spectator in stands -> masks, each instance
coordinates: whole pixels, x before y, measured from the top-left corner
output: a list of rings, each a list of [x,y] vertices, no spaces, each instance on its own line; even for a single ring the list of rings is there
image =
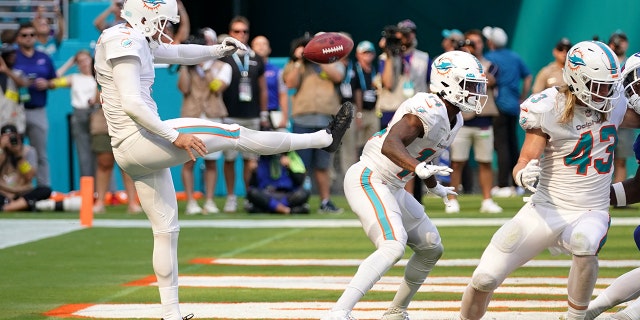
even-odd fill
[[[373,43],[365,40],[357,44],[355,57],[356,55],[355,71],[356,75],[352,82],[352,88],[356,107],[355,124],[357,135],[357,152],[358,156],[361,154],[365,144],[372,135],[380,131],[380,122],[375,111],[375,105],[377,97],[376,91],[373,85],[374,79],[377,75],[375,64],[376,52]]]
[[[9,124],[3,126],[0,130],[0,147],[3,151],[0,155],[0,204],[2,211],[28,211],[35,210],[35,202],[49,198],[51,190],[48,186],[40,185],[34,187],[32,180],[37,171],[37,157],[34,149],[29,146],[22,143],[22,137],[18,132],[16,126]]]
[[[181,66],[178,81],[178,87],[183,95],[183,103],[181,111],[181,117],[192,117],[206,119],[216,122],[222,122],[222,118],[226,117],[228,113],[221,95],[230,84],[232,76],[232,70],[230,65],[219,60],[209,60],[201,64],[190,66]],[[214,194],[217,177],[217,161],[223,152],[214,152],[204,156],[205,172],[204,176],[205,186],[205,199],[204,208],[200,207],[193,195],[194,191],[194,161],[185,162],[182,168],[182,178],[187,200],[186,215],[217,213],[220,211],[214,201]],[[212,45],[217,44],[217,35],[211,28],[204,28],[196,41],[203,41],[205,45]]]
[[[309,213],[309,208],[307,203],[311,191],[304,189],[303,185],[306,175],[305,165],[295,150],[278,155],[260,156],[257,167],[253,174],[248,189],[247,198],[252,205],[250,212],[255,213],[277,213],[287,215],[297,213]]]
[[[458,50],[462,47],[461,43],[463,43],[465,39],[464,34],[460,30],[456,29],[443,29],[441,33],[443,39],[441,43],[441,47],[442,47],[444,52],[446,52],[454,50]]]
[[[94,73],[93,62],[93,58],[90,52],[86,50],[80,50],[66,61],[56,72],[57,78],[53,80],[57,87],[70,87],[71,103],[73,111],[71,119],[71,130],[77,153],[81,176],[94,176],[95,172],[95,156],[91,149],[90,120],[90,115],[94,110],[99,98],[97,94],[98,88]],[[68,70],[75,65],[78,65],[78,72],[67,75],[65,75]]]
[[[224,119],[224,123],[231,124],[237,124],[255,130],[269,126],[269,115],[267,109],[267,86],[265,76],[264,60],[253,51],[249,49],[248,51],[239,51],[230,56],[225,57],[220,60],[227,63],[232,67],[232,79],[227,89],[223,94],[223,99],[230,117]],[[237,198],[235,194],[235,161],[239,154],[244,159],[243,176],[246,188],[252,173],[257,165],[257,154],[248,152],[240,152],[236,150],[224,150],[225,157],[224,170],[227,192],[227,197],[223,212],[235,212],[237,208]],[[229,24],[229,32],[230,36],[248,46],[250,25],[249,20],[242,16],[235,16]]]
[[[16,55],[16,49],[13,45],[5,43],[0,48],[0,126],[7,124],[14,124],[17,128],[19,133],[25,133],[26,117],[24,107],[20,99],[20,91],[24,91],[29,83],[20,70],[14,70]]]
[[[566,59],[567,52],[572,46],[571,41],[567,38],[561,38],[552,51],[552,53],[554,60],[544,67],[537,73],[532,89],[532,93],[538,93],[548,88],[556,86],[560,86],[564,84],[562,69],[564,66]]]
[[[96,163],[95,184],[96,198],[94,202],[93,212],[97,214],[106,213],[106,196],[112,182],[113,170],[115,164],[115,160],[111,144],[111,139],[108,132],[106,119],[102,107],[98,106],[91,115],[90,125],[91,141],[91,149],[95,153]],[[121,169],[121,173],[124,186],[128,201],[128,213],[134,214],[142,212],[134,183],[131,177]]]
[[[270,42],[265,36],[259,35],[254,38],[251,42],[251,49],[257,54],[262,57],[265,65],[265,78],[267,85],[267,97],[268,95],[267,109],[270,115],[270,124],[273,129],[286,129],[289,123],[288,118],[289,113],[288,98],[288,90],[282,78],[282,69],[276,65],[269,62],[269,58],[271,51]]]
[[[479,211],[483,213],[497,214],[504,210],[492,200],[491,193],[494,174],[492,167],[494,146],[494,138],[492,124],[492,118],[498,114],[493,92],[496,84],[495,75],[497,71],[495,66],[483,56],[484,45],[481,30],[473,29],[466,32],[463,45],[460,49],[468,52],[475,56],[483,66],[487,81],[487,101],[481,113],[462,113],[464,123],[455,137],[450,147],[450,166],[453,170],[450,177],[451,186],[459,193],[462,191],[458,189],[462,182],[464,170],[470,170],[469,166],[465,167],[469,160],[471,148],[473,148],[474,159],[478,166],[478,182],[483,199]],[[445,208],[446,214],[459,213],[460,207],[457,196],[450,194],[448,203]]]
[[[53,11],[55,15],[55,20],[57,27],[55,30],[51,30],[50,20],[44,15],[47,11],[47,7],[42,5],[38,6],[33,22],[35,29],[36,39],[35,48],[46,53],[50,56],[55,56],[64,36],[66,23],[61,13],[59,5],[53,5]]]
[[[29,96],[29,101],[24,101],[24,105],[26,112],[26,135],[29,139],[30,144],[35,148],[38,157],[37,184],[41,186],[50,186],[50,179],[49,164],[47,150],[47,141],[49,125],[47,114],[45,107],[47,104],[47,93],[49,89],[55,88],[55,82],[50,80],[56,78],[56,70],[51,58],[45,53],[35,50],[35,29],[31,21],[23,24],[18,28],[16,42],[18,45],[15,68],[21,70],[31,81],[28,92]]]
[[[98,31],[101,32],[105,29],[117,24],[121,23],[126,22],[121,16],[121,11],[123,6],[124,0],[112,0],[111,5],[109,6],[94,19],[93,24]]]
[[[358,133],[355,123],[355,116],[343,139],[341,147],[337,154],[339,158],[339,165],[336,165],[339,173],[343,176],[351,165],[352,165],[359,161],[359,157],[357,143],[357,137]],[[354,61],[350,55],[347,55],[340,60],[345,67],[345,75],[342,81],[339,85],[339,91],[341,99],[341,104],[347,102],[355,105],[355,98],[353,92],[353,83],[356,76],[355,65]],[[341,33],[351,39],[351,35],[344,32]]]
[[[498,68],[496,79],[497,92],[495,101],[500,114],[493,119],[494,147],[497,153],[498,166],[497,185],[492,191],[493,195],[497,197],[507,197],[516,195],[516,190],[511,171],[515,165],[519,156],[518,129],[518,119],[520,112],[520,103],[528,97],[531,88],[532,76],[521,57],[515,52],[506,48],[508,37],[504,30],[498,27],[484,27],[482,33],[487,40],[487,45],[490,51],[484,56]]]
[[[283,74],[284,81],[288,88],[296,88],[296,92],[292,99],[292,112],[293,132],[298,133],[314,132],[328,124],[340,103],[340,97],[336,87],[343,79],[345,75],[345,65],[340,61],[329,64],[316,64],[302,58],[302,52],[309,38],[303,37],[293,41],[289,62],[285,67]],[[343,212],[343,208],[337,208],[330,198],[331,192],[331,182],[330,171],[333,164],[332,155],[324,150],[306,149],[298,151],[309,173],[313,174],[321,201],[319,211],[321,213],[339,214]]]
[[[182,43],[188,39],[190,34],[190,21],[189,16],[185,7],[181,0],[177,0],[178,7],[178,11],[180,16],[180,20],[177,30],[174,30],[174,25],[170,23],[166,23],[164,32],[173,39],[173,44],[178,44]]]
[[[627,159],[633,156],[632,147],[632,141],[634,141],[635,133],[634,129],[620,127],[622,128],[618,128],[618,142],[614,150],[614,175],[613,182],[621,182],[628,178],[627,175]],[[626,34],[620,30],[616,30],[608,39],[608,45],[616,55],[619,61],[621,66],[625,65],[627,58],[626,53],[629,46],[628,38]]]

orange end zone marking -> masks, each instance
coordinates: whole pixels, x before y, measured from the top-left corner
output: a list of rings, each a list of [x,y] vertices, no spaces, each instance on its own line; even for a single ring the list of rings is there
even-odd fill
[[[155,275],[151,275],[138,280],[136,280],[127,283],[123,285],[126,286],[148,286],[152,283],[156,282],[157,280],[156,276]]]
[[[214,261],[217,259],[211,258],[197,258],[190,260],[189,263],[194,264],[214,264]]]
[[[72,314],[76,312],[95,305],[96,304],[67,304],[69,305],[64,305],[57,308],[44,313],[43,315],[52,317],[79,318],[86,318],[88,317],[79,316]]]

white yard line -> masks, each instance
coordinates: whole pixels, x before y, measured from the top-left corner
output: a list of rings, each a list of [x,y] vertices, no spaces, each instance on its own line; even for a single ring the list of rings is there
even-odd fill
[[[257,303],[181,303],[182,314],[194,313],[195,318],[252,319],[319,319],[333,306],[333,302],[285,302]],[[489,306],[490,310],[483,319],[493,320],[557,320],[562,312],[531,311],[527,312],[499,311],[492,311],[491,308],[499,308],[505,310],[516,308],[562,308],[566,308],[566,301],[537,301],[533,300],[521,301],[503,301],[493,300]],[[100,304],[82,308],[69,314],[60,314],[60,316],[73,317],[106,318],[157,318],[161,307],[157,304]],[[455,310],[460,308],[460,301],[413,301],[408,311],[412,319],[432,320],[437,319],[456,319],[458,311],[439,311],[443,310]],[[369,302],[363,301],[356,305],[352,315],[361,320],[379,319],[388,306],[388,302]],[[597,319],[604,319],[603,315]]]

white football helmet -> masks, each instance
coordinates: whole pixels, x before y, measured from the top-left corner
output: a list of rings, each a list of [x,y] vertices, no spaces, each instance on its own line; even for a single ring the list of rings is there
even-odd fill
[[[438,94],[444,99],[455,105],[463,112],[475,112],[479,114],[482,110],[487,101],[487,79],[482,65],[479,60],[469,53],[461,51],[450,51],[444,53],[436,58],[432,64],[430,90],[434,93]]]
[[[640,114],[640,52],[638,52],[629,57],[626,61],[622,71],[623,84],[624,88],[624,93],[627,99],[627,103],[629,107],[633,108],[636,112]]]
[[[133,28],[139,31],[146,37],[159,43],[169,44],[174,40],[164,32],[168,23],[178,23],[180,19],[178,13],[178,6],[176,0],[125,0],[121,13],[121,17],[127,21]],[[152,38],[159,33],[157,38]],[[163,38],[168,41],[162,41]]]
[[[621,80],[619,62],[613,51],[604,43],[597,41],[584,41],[578,43],[569,49],[563,70],[563,77],[571,92],[581,101],[589,107],[597,111],[605,113],[610,112],[613,108],[612,100],[618,98],[620,93],[618,87]]]

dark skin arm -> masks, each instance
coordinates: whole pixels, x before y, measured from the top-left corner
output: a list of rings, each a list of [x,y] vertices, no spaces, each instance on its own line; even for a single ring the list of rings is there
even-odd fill
[[[640,166],[635,173],[634,177],[627,179],[622,182],[625,191],[626,199],[626,203],[627,205],[640,202]],[[610,205],[617,205],[617,198],[615,194],[614,190],[611,186],[610,191]]]
[[[422,121],[416,116],[412,114],[405,114],[402,119],[392,126],[382,146],[381,152],[394,163],[404,169],[413,172],[420,161],[411,156],[406,147],[413,142],[416,138],[423,137],[425,133]],[[437,185],[437,181],[433,175],[425,180],[426,187],[432,188]]]

